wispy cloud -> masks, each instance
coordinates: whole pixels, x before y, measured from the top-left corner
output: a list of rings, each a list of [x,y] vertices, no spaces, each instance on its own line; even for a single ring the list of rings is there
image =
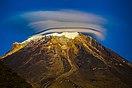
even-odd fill
[[[63,32],[68,31],[72,32],[73,31],[87,33],[93,34],[96,38],[103,40],[105,38],[104,36],[105,32],[105,28],[103,27],[103,23],[104,24],[106,20],[100,16],[98,16],[94,14],[83,12],[71,10],[60,10],[58,11],[37,11],[25,13],[21,15],[20,16],[20,17],[25,19],[29,22],[28,26],[32,27],[31,28],[36,30],[37,32],[42,31],[43,31],[43,35],[44,33],[57,32]],[[90,30],[93,29],[95,30]],[[61,29],[62,28],[64,29]]]

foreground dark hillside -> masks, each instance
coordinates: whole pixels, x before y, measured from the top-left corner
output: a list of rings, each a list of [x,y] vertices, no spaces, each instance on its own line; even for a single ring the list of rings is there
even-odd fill
[[[15,73],[12,72],[10,68],[8,68],[1,60],[0,62],[0,88],[32,88],[32,86],[25,81],[25,80],[20,77]]]

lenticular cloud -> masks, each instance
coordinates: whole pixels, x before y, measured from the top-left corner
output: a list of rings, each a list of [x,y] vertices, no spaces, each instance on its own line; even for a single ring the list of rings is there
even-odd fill
[[[84,33],[91,34],[95,37],[102,40],[104,39],[105,29],[103,27],[104,22],[105,24],[105,19],[102,18],[102,17],[92,14],[78,11],[68,10],[61,10],[57,11],[41,11],[29,12],[21,15],[21,17],[25,19],[29,22],[28,25],[30,27],[33,29],[34,29],[41,34],[51,33],[56,32],[79,32]]]

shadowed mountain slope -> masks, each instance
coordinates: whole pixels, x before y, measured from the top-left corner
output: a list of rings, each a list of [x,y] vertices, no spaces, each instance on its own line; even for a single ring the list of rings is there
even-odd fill
[[[20,77],[15,73],[12,72],[10,68],[1,61],[0,62],[0,88],[32,88],[32,86],[25,81],[25,80]]]
[[[29,83],[33,85],[34,88],[132,88],[132,64],[116,53],[111,50],[106,48],[93,39],[92,37],[83,35],[84,34],[80,34],[73,39],[68,38],[64,36],[47,36],[40,38],[37,40],[33,40],[19,44],[15,43],[13,46],[12,50],[6,54],[3,58],[3,61],[7,64],[12,68],[14,72],[18,73],[21,77],[26,79]]]

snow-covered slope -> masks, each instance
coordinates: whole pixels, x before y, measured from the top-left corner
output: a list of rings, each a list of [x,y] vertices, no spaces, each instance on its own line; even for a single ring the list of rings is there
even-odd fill
[[[79,33],[77,32],[64,32],[60,33],[54,33],[46,35],[47,36],[60,36],[58,37],[63,36],[64,36],[70,39],[74,39],[75,37],[79,35]]]
[[[70,39],[73,39],[79,35],[79,33],[77,32],[63,32],[61,33],[54,33],[43,35],[39,34],[32,36],[25,41],[21,43],[23,43],[33,41],[39,40],[44,37],[47,36],[56,36],[61,37],[59,36],[64,36]]]

